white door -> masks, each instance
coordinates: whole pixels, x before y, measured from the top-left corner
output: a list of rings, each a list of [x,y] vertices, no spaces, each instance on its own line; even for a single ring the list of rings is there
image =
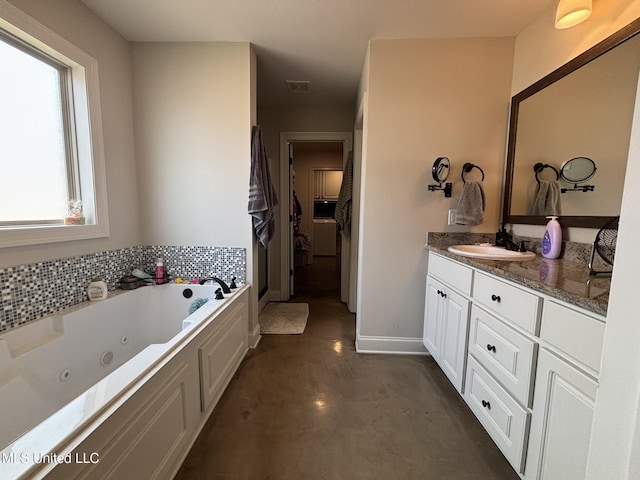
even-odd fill
[[[289,295],[294,296],[294,264],[295,242],[294,234],[293,215],[292,209],[293,201],[293,158],[294,152],[293,142],[288,142],[289,156],[289,176],[288,174],[289,182],[288,208],[289,216],[289,246],[288,250],[289,254]]]

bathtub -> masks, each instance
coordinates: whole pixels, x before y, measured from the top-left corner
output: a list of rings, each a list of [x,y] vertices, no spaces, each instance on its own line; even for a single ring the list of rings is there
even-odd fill
[[[116,292],[103,302],[90,302],[0,334],[0,478],[124,478],[172,478],[247,350],[248,286],[242,286],[221,300],[213,299],[217,285],[186,285],[169,284]],[[208,298],[207,302],[189,316],[189,307],[197,298]],[[156,464],[144,467],[142,460]]]

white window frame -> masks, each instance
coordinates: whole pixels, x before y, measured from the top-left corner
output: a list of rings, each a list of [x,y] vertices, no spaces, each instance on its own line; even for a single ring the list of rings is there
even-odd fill
[[[98,64],[95,59],[9,3],[5,0],[0,0],[0,28],[69,67],[71,71],[72,95],[71,101],[74,111],[78,162],[83,208],[87,223],[83,225],[54,225],[6,226],[0,227],[0,248],[97,238],[109,236],[109,229],[104,148],[98,77]]]

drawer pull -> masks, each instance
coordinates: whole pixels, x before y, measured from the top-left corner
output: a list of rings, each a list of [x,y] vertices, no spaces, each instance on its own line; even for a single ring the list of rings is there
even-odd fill
[[[444,298],[446,298],[446,296],[447,296],[445,292],[440,290],[437,290],[437,294]]]
[[[491,409],[491,405],[489,401],[482,400],[482,406],[488,409]]]
[[[496,353],[496,349],[495,345],[487,344],[486,348],[488,349],[486,350],[493,351],[491,352]]]
[[[500,303],[501,299],[502,298],[498,295],[493,294],[491,297],[491,300],[496,302]]]

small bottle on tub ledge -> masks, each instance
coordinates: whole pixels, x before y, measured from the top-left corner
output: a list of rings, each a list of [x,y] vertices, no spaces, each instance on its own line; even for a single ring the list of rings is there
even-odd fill
[[[95,277],[91,282],[88,287],[87,291],[88,297],[90,301],[98,301],[103,300],[107,298],[108,290],[106,283],[99,277]]]

